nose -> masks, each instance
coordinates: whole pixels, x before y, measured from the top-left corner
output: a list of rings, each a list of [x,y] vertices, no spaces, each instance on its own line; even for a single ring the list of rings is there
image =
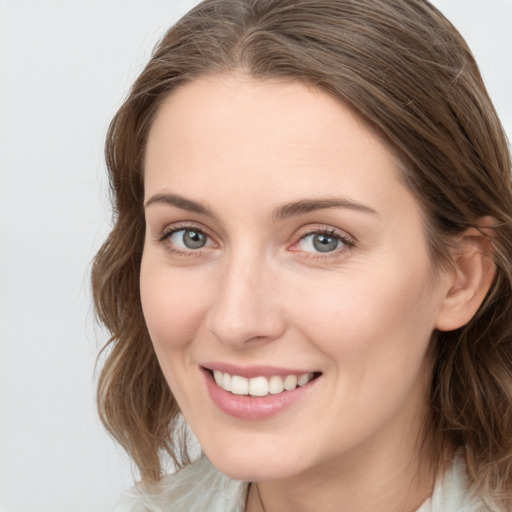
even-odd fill
[[[280,338],[285,330],[285,320],[277,299],[278,285],[275,278],[275,274],[268,265],[255,258],[232,255],[219,277],[218,292],[208,316],[207,323],[209,331],[224,344],[239,348],[250,348]]]

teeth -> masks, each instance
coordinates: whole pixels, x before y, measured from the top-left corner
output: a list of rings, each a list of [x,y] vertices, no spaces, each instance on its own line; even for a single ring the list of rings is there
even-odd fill
[[[268,379],[262,376],[249,379],[241,376],[228,374],[215,369],[212,374],[217,385],[225,390],[237,395],[248,395],[258,397],[263,397],[269,394],[278,394],[284,391],[289,391],[307,384],[313,377],[314,373],[307,373],[300,375],[290,375],[283,377],[277,375],[273,376]]]
[[[277,394],[282,392],[284,388],[284,386],[283,379],[279,376],[273,376],[270,378],[269,385],[269,392],[272,394]]]
[[[268,380],[264,377],[257,377],[249,380],[249,394],[253,396],[257,396],[261,397],[265,396],[269,394],[269,385]]]
[[[231,391],[231,375],[226,373],[225,373],[223,375],[223,380],[222,387],[227,391]]]
[[[245,395],[249,394],[249,379],[236,375],[231,377],[231,393],[239,395]]]
[[[290,375],[285,378],[284,383],[283,385],[285,390],[291,390],[296,388],[297,387],[297,383],[298,381],[297,376],[293,375]]]
[[[309,382],[310,378],[310,374],[302,374],[298,379],[298,386],[303,386]]]
[[[215,369],[213,373],[215,381],[216,382],[218,386],[222,387],[223,383],[223,373]]]

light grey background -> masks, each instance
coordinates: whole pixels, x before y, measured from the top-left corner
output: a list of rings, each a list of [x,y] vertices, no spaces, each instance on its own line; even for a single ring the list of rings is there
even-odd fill
[[[103,139],[110,119],[165,29],[195,4],[195,0],[0,0],[0,512],[108,512],[121,490],[131,485],[131,464],[101,428],[95,414],[93,372],[96,353],[107,334],[94,325],[88,278],[90,261],[108,230],[110,215],[103,160]],[[488,88],[511,138],[512,134],[512,0],[439,0],[435,2],[463,33],[479,60]]]

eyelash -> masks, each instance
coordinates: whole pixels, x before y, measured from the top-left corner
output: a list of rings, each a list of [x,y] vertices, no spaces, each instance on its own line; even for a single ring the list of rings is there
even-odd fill
[[[308,236],[317,235],[322,235],[335,238],[342,244],[342,247],[336,249],[325,253],[309,251],[303,251],[291,249],[292,252],[303,252],[308,259],[321,260],[325,260],[339,256],[356,245],[355,239],[344,233],[332,228],[319,227],[310,229],[300,234],[290,247],[292,247],[305,240]],[[202,255],[202,248],[197,249],[181,250],[176,248],[167,243],[172,235],[181,231],[194,231],[203,235],[209,240],[213,239],[203,229],[191,224],[185,224],[181,225],[175,225],[164,231],[157,241],[165,245],[167,250],[172,254],[176,254],[183,257],[194,257]]]

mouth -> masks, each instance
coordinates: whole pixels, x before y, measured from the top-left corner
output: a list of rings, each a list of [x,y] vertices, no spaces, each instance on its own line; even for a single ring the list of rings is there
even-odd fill
[[[321,376],[321,372],[313,372],[297,374],[292,373],[285,375],[256,376],[251,378],[226,372],[204,368],[208,373],[218,387],[234,395],[256,397],[265,397],[269,395],[279,395],[296,389],[304,386]]]
[[[208,393],[213,403],[224,413],[232,417],[246,421],[253,421],[266,420],[281,414],[287,409],[295,407],[314,392],[322,372],[311,372],[266,366],[240,367],[222,363],[213,363],[201,367]]]

